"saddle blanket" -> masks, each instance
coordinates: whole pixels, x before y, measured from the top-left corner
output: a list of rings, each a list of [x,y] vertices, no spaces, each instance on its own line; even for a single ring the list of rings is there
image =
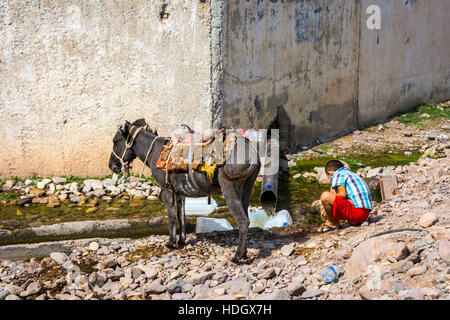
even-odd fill
[[[181,137],[177,136],[168,141],[164,147],[159,157],[157,164],[157,168],[172,172],[176,171],[181,172],[188,172],[189,168],[189,163],[192,162],[192,169],[198,171],[205,172],[210,180],[212,181],[216,168],[224,164],[227,155],[230,149],[234,148],[236,144],[236,134],[232,132],[228,132],[225,138],[224,132],[220,130],[214,130],[203,135],[202,134],[200,139],[195,139],[194,134],[190,133]]]

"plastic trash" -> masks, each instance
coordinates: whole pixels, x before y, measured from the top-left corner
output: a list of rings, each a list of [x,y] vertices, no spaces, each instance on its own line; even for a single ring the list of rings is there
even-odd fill
[[[197,218],[196,229],[196,233],[206,233],[214,231],[225,231],[232,230],[233,226],[225,219],[208,218],[200,217],[201,218]]]
[[[264,209],[262,209],[262,207],[255,208],[257,207],[249,207],[248,212],[248,216],[250,223],[249,228],[256,228],[256,227],[260,228],[264,228],[265,223],[266,223],[269,218]]]
[[[293,222],[291,217],[288,211],[286,210],[281,210],[273,216],[268,218],[264,226],[264,229],[269,229],[275,227],[280,227],[292,225]]]
[[[321,275],[324,282],[328,284],[333,282],[336,281],[339,276],[340,272],[339,268],[335,266],[332,265],[322,271]]]
[[[211,197],[211,201],[212,202],[208,203],[208,197],[204,197],[200,198],[186,198],[185,201],[185,214],[189,216],[207,216],[213,212],[217,207],[218,206],[217,202],[213,199]]]

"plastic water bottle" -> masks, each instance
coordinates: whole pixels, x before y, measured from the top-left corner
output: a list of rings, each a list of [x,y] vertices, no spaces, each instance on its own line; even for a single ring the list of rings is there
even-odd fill
[[[339,276],[339,274],[340,272],[338,267],[334,266],[329,266],[329,267],[323,270],[321,274],[323,281],[328,284],[333,282],[336,281]]]

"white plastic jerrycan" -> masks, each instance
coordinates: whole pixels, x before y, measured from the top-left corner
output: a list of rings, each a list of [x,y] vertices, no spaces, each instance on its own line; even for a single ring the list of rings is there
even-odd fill
[[[262,209],[262,207],[255,208],[257,207],[249,207],[248,212],[248,216],[250,223],[249,228],[256,228],[256,227],[260,228],[264,228],[264,226],[266,222],[269,218],[264,209]]]
[[[268,218],[264,226],[264,229],[270,229],[276,227],[280,227],[292,225],[293,222],[291,217],[288,211],[286,210],[281,210],[273,216]]]

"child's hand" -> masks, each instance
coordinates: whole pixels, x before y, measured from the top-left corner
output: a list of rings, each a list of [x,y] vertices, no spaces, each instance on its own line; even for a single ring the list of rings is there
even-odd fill
[[[321,212],[321,216],[326,217],[327,215],[327,214],[323,207],[321,207],[320,214]]]

